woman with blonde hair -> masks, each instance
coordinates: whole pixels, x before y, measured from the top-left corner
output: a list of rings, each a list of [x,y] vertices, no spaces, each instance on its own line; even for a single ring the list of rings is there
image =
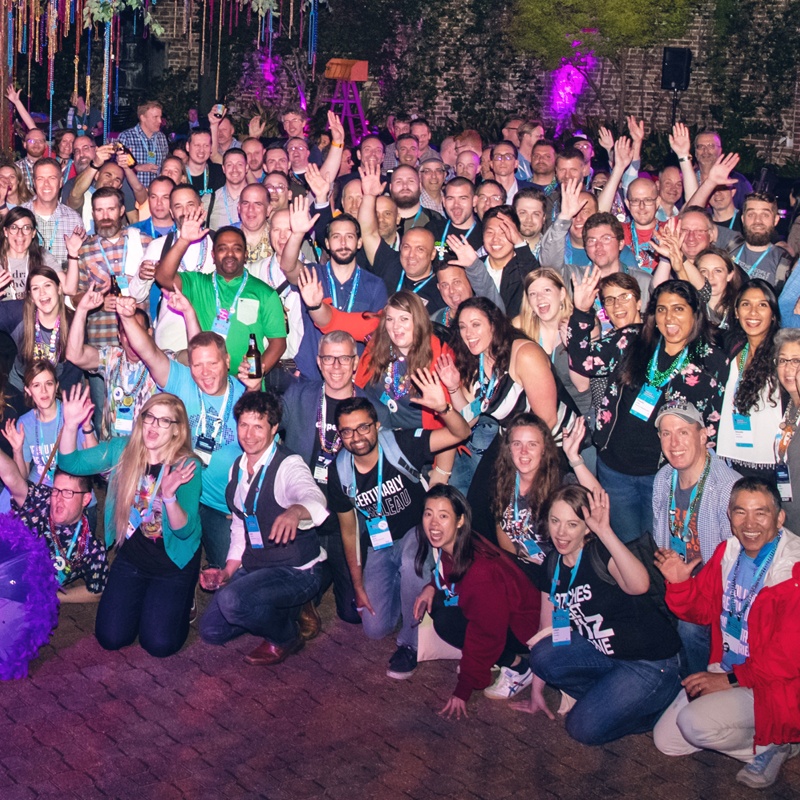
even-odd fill
[[[200,561],[201,527],[199,517],[201,474],[192,450],[190,426],[184,404],[177,396],[167,393],[157,394],[144,404],[129,438],[119,437],[83,451],[76,450],[77,430],[91,418],[94,409],[86,388],[63,402],[64,425],[59,448],[59,467],[75,475],[93,475],[111,469],[105,512],[106,546],[116,545],[118,550],[96,617],[96,637],[103,648],[113,651],[132,644],[138,635],[141,646],[152,656],[165,657],[177,652],[186,640]]]
[[[33,196],[25,180],[21,169],[13,163],[8,163],[0,166],[0,184],[5,184],[8,188],[6,198],[6,203],[10,209],[23,204],[31,200]]]

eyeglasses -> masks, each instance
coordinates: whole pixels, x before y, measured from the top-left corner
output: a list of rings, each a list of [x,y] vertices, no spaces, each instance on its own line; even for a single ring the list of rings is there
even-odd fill
[[[288,152],[302,152],[310,150],[306,145],[294,145],[296,146],[291,146],[287,148]]]
[[[12,233],[19,233],[30,234],[34,229],[33,225],[28,224],[23,225],[10,225],[7,230]]]
[[[503,204],[503,197],[499,195],[495,195],[479,194],[477,198],[484,198],[486,199]]]
[[[612,241],[616,241],[616,237],[608,234],[600,237],[590,237],[586,239],[585,243],[587,247],[595,245],[599,243],[606,245],[610,244]]]
[[[426,176],[433,175],[437,175],[442,176],[446,174],[444,169],[439,169],[429,170],[420,170],[420,174]]]
[[[283,193],[287,191],[287,187],[283,185],[269,185],[265,184],[265,189],[269,192],[279,193]]]
[[[512,161],[516,160],[516,156],[512,154],[499,154],[492,156],[492,161]]]
[[[352,438],[357,431],[359,435],[366,435],[376,423],[374,422],[367,423],[363,423],[354,428],[345,428],[339,429],[339,435],[344,440],[348,440]]]
[[[788,358],[778,357],[776,360],[776,365],[779,367],[785,367],[790,366],[796,369],[800,367],[800,358]]]
[[[634,199],[628,199],[628,205],[632,207],[637,206],[653,206],[657,203],[657,198],[638,198]]]
[[[142,415],[143,423],[149,425],[156,425],[160,428],[164,429],[168,428],[173,424],[178,424],[177,421],[164,417],[157,417],[150,412],[146,412]]]
[[[68,500],[73,498],[75,494],[82,495],[90,492],[87,491],[78,491],[70,489],[62,489],[54,487],[51,487],[51,496],[57,496],[60,494],[64,499]]]
[[[632,292],[626,292],[616,296],[607,296],[603,298],[602,303],[605,308],[612,308],[619,303],[627,303],[636,297]]]
[[[697,152],[709,151],[707,152],[714,152],[720,149],[720,145],[716,144],[711,144],[707,145],[699,144],[694,147]]]
[[[349,366],[354,360],[355,356],[351,355],[345,355],[337,356],[325,355],[323,356],[319,356],[320,362],[326,366],[330,366],[335,363],[341,366]]]
[[[31,144],[36,143],[45,144],[46,140],[43,138],[39,138],[33,137],[35,138],[29,138],[25,140],[27,144]]]

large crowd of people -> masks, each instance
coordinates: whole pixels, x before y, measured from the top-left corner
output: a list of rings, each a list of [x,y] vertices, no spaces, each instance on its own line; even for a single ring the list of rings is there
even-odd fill
[[[426,119],[396,114],[384,130],[347,144],[340,119],[328,113],[328,131],[311,138],[302,109],[283,110],[284,137],[268,140],[257,117],[241,138],[221,105],[201,121],[196,112],[167,140],[158,101],[141,104],[136,126],[103,143],[80,97],[52,143],[35,125],[12,88],[6,95],[21,117],[23,158],[0,166],[0,329],[3,348],[0,510],[15,515],[48,543],[60,602],[98,603],[95,636],[104,649],[140,646],[153,657],[168,657],[184,646],[203,591],[209,595],[196,624],[205,647],[249,633],[264,641],[244,659],[254,667],[284,663],[320,632],[318,605],[331,587],[339,624],[359,625],[368,639],[397,638],[386,676],[407,679],[424,659],[420,621],[432,617],[425,636],[461,651],[455,687],[440,714],[466,718],[473,693],[510,701],[519,710],[552,716],[543,688],[560,689],[568,734],[589,746],[652,729],[657,748],[669,756],[713,749],[743,762],[736,780],[755,789],[769,786],[800,747],[800,541],[800,357],[800,218],[795,208],[781,229],[776,197],[754,190],[717,134],[675,125],[669,140],[674,155],[656,171],[642,170],[643,123],[629,117],[627,137],[577,135],[557,147],[539,120],[510,115],[497,142],[458,130],[435,146]]]

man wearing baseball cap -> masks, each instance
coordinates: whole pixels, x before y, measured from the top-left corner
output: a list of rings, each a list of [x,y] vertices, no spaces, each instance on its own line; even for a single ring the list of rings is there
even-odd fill
[[[719,543],[731,537],[731,530],[727,512],[732,485],[741,477],[707,446],[708,438],[702,415],[693,404],[678,400],[666,404],[659,412],[655,421],[659,434],[663,454],[668,462],[656,473],[653,495],[654,540],[661,550],[674,550],[686,564],[700,558],[704,564],[710,559]],[[707,669],[710,646],[710,627],[698,625],[680,620],[677,628],[685,649],[688,674]]]

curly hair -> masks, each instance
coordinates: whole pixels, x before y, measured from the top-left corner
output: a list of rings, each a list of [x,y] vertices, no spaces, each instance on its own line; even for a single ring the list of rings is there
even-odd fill
[[[777,404],[774,395],[778,382],[774,361],[775,355],[775,338],[781,326],[781,320],[777,297],[771,285],[762,279],[752,279],[741,288],[733,305],[737,311],[746,293],[751,290],[761,291],[769,306],[771,313],[771,322],[765,337],[752,354],[752,358],[742,374],[734,400],[735,407],[740,414],[746,415],[756,408],[764,389],[768,388],[771,396],[769,402],[774,408]],[[735,331],[740,341],[746,342],[747,338],[737,314]]]
[[[494,360],[494,372],[499,376],[504,375],[509,369],[512,345],[515,340],[528,338],[523,332],[513,327],[510,321],[496,305],[486,298],[475,296],[462,302],[457,311],[451,327],[458,332],[461,315],[468,309],[474,309],[484,314],[487,318],[492,331],[492,339],[487,352]],[[465,387],[471,387],[478,378],[479,358],[470,352],[462,336],[458,335],[453,337],[451,345],[455,355],[455,363]]]
[[[550,494],[560,485],[561,473],[559,462],[559,451],[549,427],[537,416],[529,412],[524,412],[514,416],[502,437],[500,448],[493,469],[493,482],[492,507],[496,519],[501,519],[510,499],[514,497],[517,470],[513,462],[510,445],[515,430],[521,427],[530,427],[539,431],[542,437],[543,445],[540,463],[534,480],[525,496],[533,519],[538,518],[539,512]]]

